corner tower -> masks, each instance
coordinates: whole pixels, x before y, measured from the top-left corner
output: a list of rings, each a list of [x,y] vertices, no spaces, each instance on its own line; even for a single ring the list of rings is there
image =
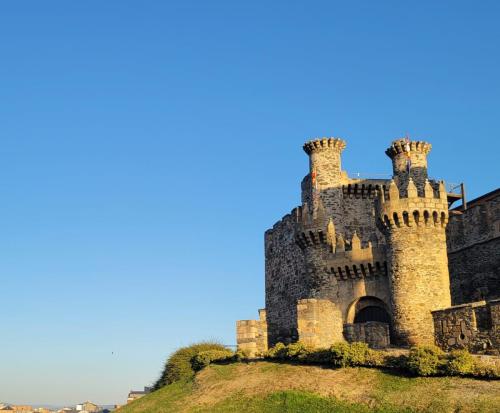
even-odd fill
[[[387,259],[389,270],[389,284],[396,344],[403,345],[434,344],[434,329],[431,311],[451,306],[446,238],[445,230],[448,220],[448,207],[446,190],[443,182],[439,183],[437,192],[426,179],[423,183],[423,193],[419,191],[412,178],[408,176],[406,187],[399,189],[395,182],[396,178],[401,175],[396,174],[395,179],[390,182],[387,199],[383,191],[379,191],[377,206],[378,225],[386,237],[387,249]],[[426,176],[426,162],[423,158],[431,145],[423,147],[421,143],[411,142],[421,168],[415,178],[421,180]],[[399,174],[400,170],[401,160],[400,154],[395,154],[393,161]],[[394,144],[388,151],[393,153]]]

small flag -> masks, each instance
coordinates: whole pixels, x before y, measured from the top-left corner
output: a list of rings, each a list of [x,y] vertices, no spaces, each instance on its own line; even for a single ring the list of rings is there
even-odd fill
[[[313,170],[311,174],[311,179],[313,188],[316,190],[318,189],[317,184],[317,175],[316,170]]]

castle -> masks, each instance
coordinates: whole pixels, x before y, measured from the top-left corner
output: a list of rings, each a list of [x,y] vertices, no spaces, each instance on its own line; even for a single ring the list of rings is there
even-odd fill
[[[429,179],[427,167],[427,157],[431,149],[430,143],[405,139],[395,140],[385,152],[392,162],[393,179],[354,179],[341,169],[341,155],[347,143],[337,138],[323,138],[307,142],[303,148],[309,158],[309,172],[301,183],[302,205],[294,209],[265,233],[265,309],[259,310],[259,319],[237,321],[237,347],[255,356],[278,342],[288,343],[298,341],[313,347],[326,347],[338,341],[362,341],[374,348],[436,344],[444,349],[467,348],[472,352],[498,354],[500,347],[500,188],[467,203],[463,191],[459,194],[446,190],[445,182]],[[462,198],[462,206],[451,209],[451,204]]]

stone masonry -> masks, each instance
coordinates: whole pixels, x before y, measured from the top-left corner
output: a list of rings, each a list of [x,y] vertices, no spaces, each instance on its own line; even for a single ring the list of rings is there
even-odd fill
[[[439,346],[445,350],[462,349],[467,349],[472,352],[477,353],[484,352],[500,356],[500,300],[491,300],[465,304],[433,312],[436,341]]]
[[[341,169],[341,155],[347,144],[340,138],[323,138],[307,142],[303,148],[309,158],[309,172],[301,182],[302,204],[294,209],[265,233],[265,258],[266,310],[260,312],[259,320],[238,321],[237,326],[238,347],[254,355],[261,353],[278,342],[291,343],[299,340],[313,347],[326,347],[338,341],[363,341],[376,348],[392,345],[405,346],[436,343],[447,350],[462,345],[476,352],[494,351],[499,347],[497,315],[500,307],[495,299],[500,298],[500,189],[468,203],[469,209],[448,210],[453,198],[446,190],[445,182],[429,179],[427,157],[431,150],[430,143],[405,139],[395,140],[385,152],[393,164],[393,179],[354,179]],[[488,299],[487,304],[452,307],[474,300]],[[466,346],[461,334],[468,338]]]

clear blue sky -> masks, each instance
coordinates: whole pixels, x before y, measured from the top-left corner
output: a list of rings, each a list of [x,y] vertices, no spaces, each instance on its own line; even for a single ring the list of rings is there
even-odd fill
[[[300,147],[305,140],[318,136],[341,136],[349,142],[342,161],[349,172],[390,173],[390,161],[383,152],[391,140],[408,132],[412,138],[430,141],[435,146],[429,158],[431,176],[454,182],[466,181],[471,198],[499,186],[500,124],[500,3],[496,1],[320,1],[93,1],[13,1],[0,4],[0,171],[1,175],[0,258],[1,293],[0,400],[18,403],[74,403],[88,399],[101,403],[123,402],[129,389],[150,384],[157,376],[167,355],[177,347],[200,339],[217,338],[226,343],[235,343],[235,320],[255,317],[264,303],[263,232],[299,202],[300,180],[307,171],[307,159]]]

